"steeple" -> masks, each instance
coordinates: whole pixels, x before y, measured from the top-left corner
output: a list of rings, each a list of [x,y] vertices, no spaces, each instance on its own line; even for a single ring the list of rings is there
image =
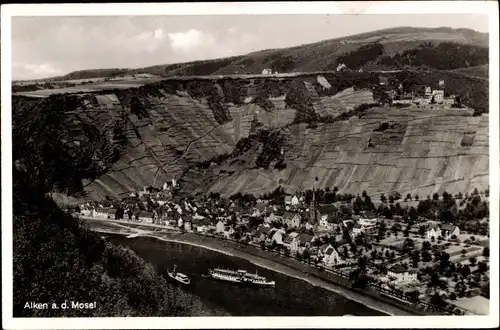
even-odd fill
[[[315,180],[313,184],[313,194],[311,203],[310,208],[310,217],[311,221],[313,224],[317,224],[318,222],[318,216],[316,208],[316,191],[317,187],[318,177],[315,177]]]

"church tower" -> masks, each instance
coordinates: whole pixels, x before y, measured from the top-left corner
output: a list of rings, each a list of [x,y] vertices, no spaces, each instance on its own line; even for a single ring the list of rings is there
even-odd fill
[[[313,193],[312,200],[310,204],[309,211],[310,209],[310,220],[312,224],[316,225],[319,223],[317,207],[316,195],[316,191],[317,187],[318,177],[316,177],[313,186]]]

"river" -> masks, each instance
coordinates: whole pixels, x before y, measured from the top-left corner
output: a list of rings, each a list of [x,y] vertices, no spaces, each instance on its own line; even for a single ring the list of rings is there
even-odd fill
[[[248,261],[191,245],[169,242],[147,237],[140,237],[129,239],[120,235],[107,235],[109,241],[115,244],[129,247],[148,262],[154,265],[158,272],[164,273],[176,263],[178,271],[187,274],[191,279],[191,285],[183,288],[199,297],[207,306],[222,309],[234,316],[341,316],[347,314],[358,316],[382,316],[387,314],[371,309],[364,305],[347,299],[340,295],[319,287],[314,286],[304,281],[262,268],[256,266]],[[236,286],[230,283],[214,281],[200,276],[207,273],[208,268],[222,267],[234,269],[244,269],[268,277],[276,282],[276,288],[257,288]]]

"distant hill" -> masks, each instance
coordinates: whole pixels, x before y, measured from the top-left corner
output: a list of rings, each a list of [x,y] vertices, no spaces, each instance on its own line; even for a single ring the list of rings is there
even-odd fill
[[[467,29],[399,27],[375,31],[287,48],[262,50],[244,55],[219,59],[160,65],[136,69],[112,69],[76,71],[51,80],[87,79],[112,76],[120,74],[147,73],[163,76],[183,76],[238,74],[250,74],[261,73],[264,68],[271,68],[279,73],[335,70],[339,62],[346,62],[349,69],[393,69],[426,67],[444,70],[451,70],[484,65],[488,64],[488,34]]]
[[[454,70],[454,72],[460,73],[470,77],[474,77],[483,78],[487,79],[489,76],[489,66],[490,65],[486,64],[485,65],[473,66],[475,67],[462,68]]]

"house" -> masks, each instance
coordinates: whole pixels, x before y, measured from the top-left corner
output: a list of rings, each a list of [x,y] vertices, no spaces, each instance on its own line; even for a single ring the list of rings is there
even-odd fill
[[[300,222],[301,218],[299,214],[294,212],[288,212],[288,211],[284,213],[283,218],[283,223],[287,225],[288,228],[297,228],[300,226]]]
[[[457,226],[449,224],[442,224],[440,230],[441,228],[441,233],[442,237],[446,239],[450,239],[452,235],[455,235],[457,238],[460,234],[460,230]]]
[[[298,244],[298,250],[300,251],[306,248],[309,248],[311,245],[314,239],[315,238],[311,235],[305,233],[301,233],[297,236]]]
[[[113,208],[109,209],[108,209],[105,211],[107,215],[108,220],[109,219],[115,219],[115,217],[117,210]]]
[[[434,102],[440,104],[442,104],[444,101],[444,91],[442,90],[436,90],[432,91],[432,97],[434,98]]]
[[[376,218],[360,218],[358,221],[358,223],[366,227],[372,226],[376,226],[378,219]]]
[[[91,216],[95,218],[100,218],[104,219],[107,218],[107,214],[106,214],[104,209],[102,208],[94,208],[92,211]]]
[[[299,204],[299,199],[298,197],[294,195],[291,199],[291,205],[294,206],[298,206]]]
[[[403,266],[399,265],[396,265],[396,266],[388,270],[387,275],[390,279],[392,279],[396,282],[403,282],[416,281],[417,279],[417,273],[415,272],[406,270]]]
[[[184,230],[187,231],[192,231],[193,227],[192,219],[191,218],[188,218],[184,219]]]
[[[285,205],[291,205],[292,203],[292,196],[285,196],[284,201]]]
[[[364,226],[358,223],[356,223],[352,228],[351,236],[354,238],[355,237],[365,232],[365,230]]]
[[[177,225],[179,228],[183,228],[184,224],[184,222],[181,216],[179,214],[177,221]]]
[[[429,97],[432,96],[432,92],[431,87],[426,86],[425,88],[424,95],[425,96]]]
[[[80,212],[81,215],[86,216],[92,216],[93,212],[93,210],[85,208],[82,208]]]
[[[428,239],[431,239],[433,236],[435,240],[436,239],[442,235],[441,229],[436,225],[431,225],[426,231],[426,235]]]
[[[141,211],[138,215],[138,220],[142,222],[149,223],[153,223],[153,221],[154,217],[155,217],[153,212],[143,211]]]
[[[319,221],[319,226],[321,229],[328,230],[332,230],[333,228],[333,224],[329,221],[331,217],[330,215],[322,215]]]
[[[256,217],[260,217],[261,216],[261,212],[257,209],[254,209],[250,216],[256,218]],[[244,214],[243,216],[245,216]]]
[[[354,222],[351,220],[343,220],[342,222],[342,226],[350,232],[352,231],[354,226]]]
[[[271,214],[267,217],[264,218],[264,222],[269,224],[273,222],[273,221],[280,222],[282,220],[282,216],[278,214],[276,213],[278,212],[271,212]]]
[[[263,69],[262,74],[264,75],[268,75],[272,74],[272,69],[266,68],[267,69]]]
[[[344,262],[343,261],[338,252],[331,244],[326,244],[322,246],[321,247],[318,252],[318,256],[326,266],[335,266],[340,264]]]
[[[285,236],[285,237],[283,240],[283,246],[284,246],[290,250],[292,252],[296,253],[298,249],[298,241],[297,236],[298,238],[299,233],[295,232],[292,232]]]
[[[281,245],[283,244],[283,237],[285,233],[285,231],[281,229],[277,229],[279,230],[275,230],[271,238],[271,242],[275,242],[276,244]]]
[[[227,239],[229,239],[235,232],[234,228],[230,226],[226,226],[224,227],[223,236]]]
[[[347,66],[345,64],[341,63],[337,66],[336,71],[339,72],[347,70]]]
[[[255,206],[255,208],[259,213],[259,215],[261,215],[265,213],[266,211],[266,205],[262,202],[260,202],[258,201]]]
[[[269,226],[261,225],[257,230],[254,235],[256,239],[260,242],[264,242],[267,236],[267,235],[271,228]]]
[[[215,227],[216,233],[223,233],[225,228],[225,223],[221,220],[219,220],[216,225],[216,229]]]

